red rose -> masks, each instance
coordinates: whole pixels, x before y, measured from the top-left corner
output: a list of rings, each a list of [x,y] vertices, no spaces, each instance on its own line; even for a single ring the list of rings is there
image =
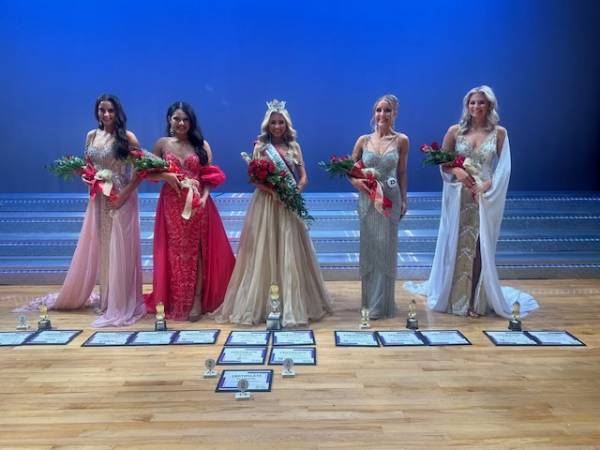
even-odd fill
[[[265,181],[268,175],[268,173],[266,170],[262,169],[260,169],[257,174],[258,179],[261,181]]]
[[[434,141],[431,145],[431,147],[434,151],[438,151],[440,148],[440,147],[438,143]]]
[[[430,148],[427,144],[422,144],[420,147],[420,151],[424,153],[428,153]]]

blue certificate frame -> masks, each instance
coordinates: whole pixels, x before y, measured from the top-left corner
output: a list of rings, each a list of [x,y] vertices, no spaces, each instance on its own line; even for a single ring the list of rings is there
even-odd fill
[[[313,330],[281,330],[281,331],[272,331],[272,346],[283,346],[287,347],[296,346],[314,346],[316,343]]]
[[[379,347],[380,345],[375,331],[356,331],[352,330],[350,331],[334,331],[335,341],[335,345],[341,347]]]
[[[65,345],[69,343],[83,331],[81,330],[43,330],[35,333],[26,340],[22,345]]]
[[[283,365],[283,359],[290,357],[294,360],[294,365],[317,365],[316,351],[316,347],[307,347],[291,346],[289,347],[272,347],[269,359],[268,365]],[[296,354],[296,358],[294,358],[294,354]]]
[[[582,346],[586,346],[586,344],[578,338],[566,330],[528,330],[526,333],[539,343],[540,346],[566,346],[571,347]]]
[[[259,369],[257,370],[223,370],[214,392],[238,392],[237,383],[240,378],[246,378],[249,382],[248,392],[270,392],[272,387],[273,375],[273,369]]]
[[[228,346],[223,348],[217,360],[217,365],[264,365],[267,353],[267,347],[247,346],[240,346],[238,347]]]
[[[104,347],[127,346],[128,344],[136,333],[133,331],[97,331],[90,336],[81,346],[84,347]]]
[[[428,344],[423,337],[418,331],[408,330],[385,330],[381,331],[377,331],[377,336],[383,347],[401,347],[406,346],[410,347],[415,346],[428,346]]]
[[[470,341],[458,330],[423,330],[418,332],[429,346],[445,346],[468,345],[472,345]]]
[[[224,345],[227,346],[237,346],[235,347],[252,346],[261,347],[269,345],[270,335],[270,331],[231,330]]]
[[[220,333],[220,329],[207,329],[205,330],[183,330],[179,331],[172,342],[173,345],[211,345],[216,343]]]
[[[3,346],[12,347],[22,345],[28,339],[38,331],[20,331],[0,332],[0,347],[5,347]]]
[[[178,331],[169,330],[164,331],[141,331],[135,332],[134,336],[130,340],[127,345],[130,346],[147,346],[166,345],[170,345],[175,337]]]

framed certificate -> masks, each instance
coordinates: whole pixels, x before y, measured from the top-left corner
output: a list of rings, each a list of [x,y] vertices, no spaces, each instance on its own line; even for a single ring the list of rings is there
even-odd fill
[[[439,346],[462,345],[471,345],[471,343],[460,331],[456,330],[429,330],[425,331],[421,331],[419,332],[424,339],[427,344],[431,346]]]
[[[22,345],[65,345],[72,341],[76,336],[80,334],[83,330],[44,330],[36,333],[26,340]]]
[[[538,342],[541,346],[586,346],[583,342],[567,331],[561,330],[541,330],[535,331],[532,330],[525,332]]]
[[[316,347],[272,347],[268,365],[282,365],[284,360],[287,358],[291,358],[295,365],[316,365]]]
[[[163,345],[167,345],[171,344],[177,332],[178,331],[171,331],[168,330],[164,331],[144,331],[136,332],[132,339],[128,343],[128,345],[133,346],[142,346]]]
[[[267,346],[269,343],[270,331],[231,331],[224,345],[227,346]]]
[[[118,346],[126,346],[135,334],[135,332],[127,331],[99,331],[91,335],[82,345],[82,347],[95,347]]]
[[[265,363],[267,351],[267,347],[256,347],[248,346],[246,347],[223,347],[223,348],[217,360],[217,364],[222,365],[262,365]]]
[[[389,331],[377,331],[378,338],[383,346],[426,346],[424,340],[419,333],[415,331],[403,330],[395,331],[397,330],[391,330]]]
[[[238,392],[238,383],[240,379],[246,379],[248,382],[248,387],[247,391],[254,392],[270,392],[273,378],[273,370],[269,369],[265,370],[224,370],[217,384],[216,392]]]
[[[209,329],[207,330],[183,330],[178,332],[173,342],[172,343],[176,345],[198,345],[215,344],[219,335],[220,330],[216,329]]]
[[[291,331],[272,331],[273,341],[273,346],[293,346],[312,345],[316,345],[314,334],[312,330],[295,330]]]
[[[490,330],[483,333],[497,346],[535,346],[539,344],[525,332],[521,331],[495,330]]]
[[[29,338],[38,331],[17,331],[15,332],[0,332],[0,346],[17,346],[22,344]]]
[[[379,347],[379,342],[374,331],[335,331],[335,342],[336,346],[357,347]]]

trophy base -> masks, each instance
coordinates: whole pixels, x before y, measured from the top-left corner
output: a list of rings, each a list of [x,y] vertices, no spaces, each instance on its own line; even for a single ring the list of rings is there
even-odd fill
[[[292,378],[296,376],[296,374],[294,370],[288,370],[284,369],[283,371],[282,369],[281,376],[284,378]]]
[[[252,394],[251,393],[246,391],[247,392],[236,392],[235,395],[235,400],[238,401],[250,400],[252,398]]]
[[[522,322],[519,320],[510,320],[508,325],[508,329],[512,331],[522,331]]]
[[[218,374],[218,372],[214,370],[206,370],[203,375],[203,378],[215,378]]]
[[[370,324],[368,323],[361,323],[359,326],[360,329],[368,329],[370,328]]]
[[[38,330],[40,331],[51,330],[52,328],[51,321],[48,319],[43,319],[38,321]]]
[[[156,320],[154,330],[157,331],[167,331],[167,325],[166,320]]]
[[[266,325],[266,329],[269,331],[277,330],[281,330],[282,326],[281,325],[281,313],[271,313],[267,316]]]
[[[406,326],[406,328],[412,330],[416,330],[419,328],[418,324],[418,320],[414,319],[407,319]]]

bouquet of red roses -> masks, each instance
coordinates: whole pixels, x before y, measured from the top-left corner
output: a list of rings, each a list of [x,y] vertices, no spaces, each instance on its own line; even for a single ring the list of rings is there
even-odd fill
[[[420,151],[426,155],[423,161],[423,166],[442,165],[449,167],[462,167],[465,158],[456,152],[443,150],[437,142],[434,142],[430,145],[424,144],[420,146]]]
[[[56,160],[48,166],[48,169],[56,175],[66,180],[68,180],[75,176],[81,176],[89,163],[87,163],[81,158],[71,155],[69,155]]]
[[[243,153],[242,156],[248,163],[248,173],[251,183],[259,184],[263,185],[272,190],[276,193],[280,201],[284,204],[286,208],[294,212],[303,220],[308,222],[314,220],[306,208],[304,199],[295,187],[290,185],[286,180],[287,176],[286,172],[282,170],[278,171],[274,162],[269,159],[256,159],[250,160],[247,154]]]
[[[130,159],[134,169],[140,177],[144,179],[152,175],[168,172],[178,173],[178,169],[174,164],[170,163],[159,157],[139,149],[135,148],[130,151]]]
[[[376,210],[388,218],[390,213],[389,211],[393,206],[391,200],[384,195],[382,183],[377,178],[378,174],[376,170],[372,168],[366,168],[362,160],[356,162],[349,156],[339,157],[333,154],[328,162],[322,161],[317,164],[332,176],[344,176],[357,179],[365,180],[364,184],[370,199]]]
[[[113,185],[112,176],[112,171],[105,169],[98,171],[93,165],[89,158],[83,159],[75,156],[69,155],[56,160],[48,167],[50,171],[64,179],[67,180],[75,176],[83,176],[86,180],[90,182],[90,197],[94,198],[98,192],[100,192],[114,200],[117,194]]]

